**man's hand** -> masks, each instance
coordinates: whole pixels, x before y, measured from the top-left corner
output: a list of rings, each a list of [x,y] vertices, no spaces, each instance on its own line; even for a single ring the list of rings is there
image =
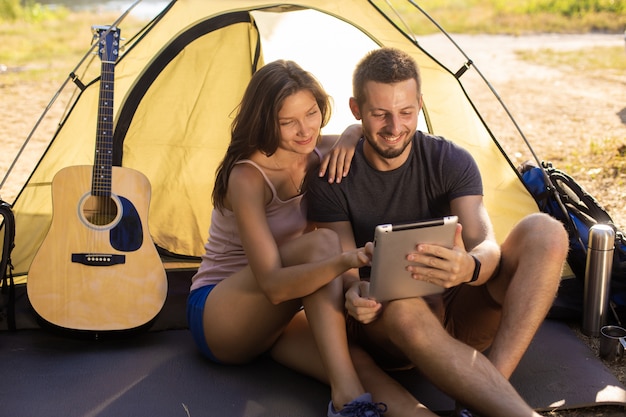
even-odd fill
[[[348,314],[358,321],[364,324],[368,324],[376,320],[382,310],[382,304],[374,300],[368,298],[369,290],[369,282],[365,281],[355,281],[346,292],[345,297],[345,307],[348,312]]]
[[[436,245],[422,244],[416,246],[416,251],[407,255],[407,260],[418,263],[418,265],[411,265],[406,268],[412,275],[413,279],[429,282],[440,286],[444,288],[450,288],[470,281],[472,277],[475,265],[473,259],[466,250],[462,237],[462,227],[459,223],[456,230],[454,245],[452,249]]]

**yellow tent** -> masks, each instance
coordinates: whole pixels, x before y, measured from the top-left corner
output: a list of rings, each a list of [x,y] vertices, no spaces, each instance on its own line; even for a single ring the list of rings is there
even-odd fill
[[[294,59],[317,76],[335,99],[334,123],[328,128],[339,130],[352,120],[341,117],[346,114],[351,70],[366,50],[380,46],[389,46],[407,50],[418,62],[422,71],[424,100],[423,129],[459,143],[472,153],[483,173],[486,203],[500,240],[523,215],[539,210],[535,202],[521,182],[517,173],[476,110],[455,74],[460,68],[446,68],[418,43],[384,1],[350,0],[311,0],[273,2],[265,0],[180,0],[171,2],[136,36],[123,32],[126,41],[115,66],[115,85],[113,151],[113,164],[135,169],[147,175],[152,187],[149,214],[149,230],[156,245],[167,253],[193,257],[201,255],[210,223],[211,203],[210,199],[215,169],[229,141],[229,129],[233,114],[251,74],[266,61],[278,58]],[[76,72],[84,88],[80,89],[42,158],[13,204],[16,220],[16,246],[13,253],[14,275],[25,281],[30,265],[50,226],[52,217],[51,184],[53,176],[64,167],[76,165],[93,165],[101,66],[92,64]],[[410,1],[400,8],[412,8]],[[118,25],[124,31],[124,21]]]

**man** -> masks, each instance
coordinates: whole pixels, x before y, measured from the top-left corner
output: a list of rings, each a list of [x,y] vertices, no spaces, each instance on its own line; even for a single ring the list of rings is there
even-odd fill
[[[375,226],[380,223],[406,222],[451,215],[459,217],[454,247],[449,249],[432,245],[420,245],[407,258],[422,265],[409,267],[413,278],[430,282],[446,288],[442,296],[431,299],[413,298],[390,301],[382,304],[368,298],[369,283],[353,271],[345,279],[348,326],[353,338],[384,367],[415,366],[441,390],[480,415],[507,417],[536,415],[515,391],[508,381],[550,308],[557,290],[568,248],[567,234],[559,222],[539,212],[520,220],[500,247],[496,242],[490,220],[483,203],[481,178],[475,162],[468,152],[447,140],[417,131],[418,114],[422,107],[421,82],[417,65],[410,56],[396,49],[383,48],[370,53],[357,65],[353,80],[354,96],[350,101],[350,108],[356,119],[361,121],[364,139],[357,147],[349,172],[340,184],[330,184],[322,178],[310,181],[307,195],[309,220],[319,227],[330,228],[339,234],[344,250],[361,246],[372,240]],[[489,347],[488,357],[480,354]],[[389,402],[389,412],[393,413],[393,403]]]

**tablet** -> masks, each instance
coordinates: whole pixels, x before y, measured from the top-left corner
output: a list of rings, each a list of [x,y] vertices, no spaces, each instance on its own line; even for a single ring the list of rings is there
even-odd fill
[[[378,301],[385,301],[402,298],[417,297],[440,293],[444,291],[443,287],[423,281],[413,279],[406,267],[412,263],[406,260],[408,253],[415,251],[415,246],[420,243],[437,244],[449,248],[453,247],[456,227],[458,220],[457,216],[447,216],[447,217],[405,224],[386,224],[378,225],[375,230],[373,259],[371,265],[370,288],[370,297]]]

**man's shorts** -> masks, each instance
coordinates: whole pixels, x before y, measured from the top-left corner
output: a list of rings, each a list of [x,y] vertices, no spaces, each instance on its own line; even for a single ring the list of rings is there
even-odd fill
[[[489,293],[486,285],[477,286],[461,285],[445,291],[443,297],[445,309],[444,320],[444,326],[450,335],[481,352],[485,351],[491,344],[499,326],[502,313],[502,307]]]
[[[221,363],[214,355],[211,351],[206,341],[206,338],[204,333],[203,316],[206,300],[209,294],[216,285],[208,285],[194,290],[189,294],[187,302],[187,321],[194,340],[196,344],[202,353],[211,360],[217,363]]]
[[[459,286],[446,290],[438,302],[434,301],[429,302],[434,313],[438,316],[448,333],[455,338],[482,352],[490,346],[500,323],[502,311],[502,306],[493,299],[485,285],[478,286],[460,285]],[[387,351],[374,340],[370,339],[363,325],[350,316],[346,315],[348,334],[351,341],[357,343],[369,352],[382,368],[388,370],[406,369],[412,367],[411,363],[399,353],[395,355]]]

